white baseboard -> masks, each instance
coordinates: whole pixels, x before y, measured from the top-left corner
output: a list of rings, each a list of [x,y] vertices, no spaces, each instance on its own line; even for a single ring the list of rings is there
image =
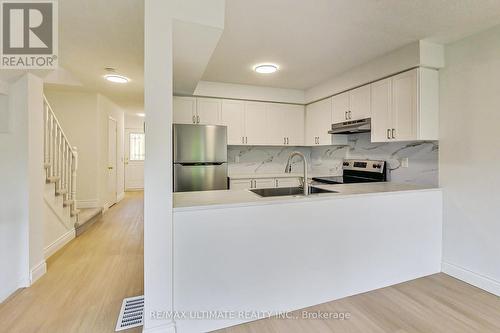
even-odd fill
[[[128,192],[143,191],[144,191],[144,187],[129,187],[131,188],[126,188],[125,191]]]
[[[44,255],[45,259],[47,259],[73,239],[75,238],[75,229],[73,228],[61,236],[57,239],[51,244],[44,249]]]
[[[46,262],[44,261],[40,262],[40,263],[30,270],[30,285],[32,285],[34,283],[41,277],[45,274],[47,270],[46,267]]]
[[[442,262],[442,271],[447,274],[458,279],[477,287],[493,294],[500,296],[500,282],[485,276],[476,273],[461,267],[448,263]]]
[[[125,192],[123,192],[117,195],[117,203],[124,199],[125,195]]]
[[[157,326],[150,328],[143,328],[143,333],[176,333],[176,329],[175,322],[172,321],[167,323]]]
[[[92,199],[90,200],[77,200],[77,208],[97,208],[99,207],[98,200],[96,199]]]

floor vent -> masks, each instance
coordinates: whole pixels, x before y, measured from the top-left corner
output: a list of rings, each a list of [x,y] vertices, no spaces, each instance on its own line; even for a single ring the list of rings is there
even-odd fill
[[[144,303],[144,296],[138,296],[134,297],[126,298],[123,300],[120,312],[115,331],[120,331],[132,328],[141,326],[143,325]]]

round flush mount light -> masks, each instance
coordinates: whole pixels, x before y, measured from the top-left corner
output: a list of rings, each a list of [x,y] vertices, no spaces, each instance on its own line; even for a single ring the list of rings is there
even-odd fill
[[[260,64],[253,67],[254,71],[261,74],[270,74],[276,72],[279,68],[279,66],[275,64],[271,64],[267,63],[265,64]]]
[[[141,117],[145,117],[145,113],[136,113],[137,116]]]
[[[122,84],[127,83],[131,80],[130,79],[124,76],[116,74],[108,74],[104,76],[105,79],[111,82],[116,83],[120,83]]]

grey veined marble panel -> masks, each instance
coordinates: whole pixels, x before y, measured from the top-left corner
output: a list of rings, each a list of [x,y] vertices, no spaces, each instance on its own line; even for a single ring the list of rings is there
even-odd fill
[[[272,147],[250,146],[232,146],[228,148],[229,168],[231,174],[254,174],[279,173],[283,172],[289,155],[293,150],[299,150],[306,155],[310,163],[310,171],[315,175],[342,175],[342,162],[344,158],[378,159],[387,161],[390,170],[389,180],[401,183],[409,183],[438,186],[438,142],[431,141],[395,143],[371,143],[369,133],[362,134],[350,135],[346,146],[298,147]],[[300,160],[296,158],[293,168],[294,172],[301,172],[302,168]],[[403,168],[400,161],[404,158],[409,158],[409,168]]]

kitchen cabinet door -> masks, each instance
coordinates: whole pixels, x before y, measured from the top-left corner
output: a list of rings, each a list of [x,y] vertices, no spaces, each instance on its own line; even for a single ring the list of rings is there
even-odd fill
[[[253,185],[253,180],[249,179],[242,179],[232,180],[231,178],[230,183],[230,190],[242,190],[251,189]]]
[[[210,98],[197,98],[197,108],[196,123],[200,124],[211,125],[221,125],[221,108],[222,102],[220,99]]]
[[[271,178],[256,178],[258,179],[254,179],[254,188],[275,188],[275,180]]]
[[[332,123],[339,123],[344,122],[349,120],[349,94],[350,93],[346,92],[332,97]]]
[[[391,129],[391,141],[407,141],[417,139],[417,101],[418,87],[417,83],[418,75],[417,70],[412,70],[397,75],[392,78],[392,121],[393,125]]]
[[[268,136],[268,144],[273,145],[286,145],[286,121],[285,114],[288,106],[284,104],[272,103],[267,103],[267,121],[265,125]]]
[[[192,97],[183,97],[173,96],[173,123],[180,124],[194,124],[196,121],[196,99]]]
[[[284,117],[283,121],[285,126],[285,131],[286,145],[293,146],[299,146],[304,145],[304,136],[305,124],[304,107],[300,105],[285,105],[284,113]]]
[[[331,129],[332,119],[332,99],[328,98],[308,105],[306,113],[306,143],[311,146],[320,145],[332,145],[332,136],[327,132]]]
[[[276,178],[275,181],[275,187],[279,188],[288,187],[297,187],[301,185],[301,182],[299,178]]]
[[[228,145],[243,145],[245,138],[245,104],[243,101],[231,100],[223,100],[221,107],[221,124],[227,127],[227,133]]]
[[[366,85],[349,91],[349,109],[348,116],[349,120],[356,120],[363,119],[371,117],[371,92],[370,85]]]
[[[386,142],[391,141],[392,127],[392,78],[388,78],[371,84],[371,108],[372,112],[371,127],[371,142]]]
[[[265,145],[269,144],[268,142],[267,123],[267,103],[255,102],[245,102],[245,144],[252,145]]]

